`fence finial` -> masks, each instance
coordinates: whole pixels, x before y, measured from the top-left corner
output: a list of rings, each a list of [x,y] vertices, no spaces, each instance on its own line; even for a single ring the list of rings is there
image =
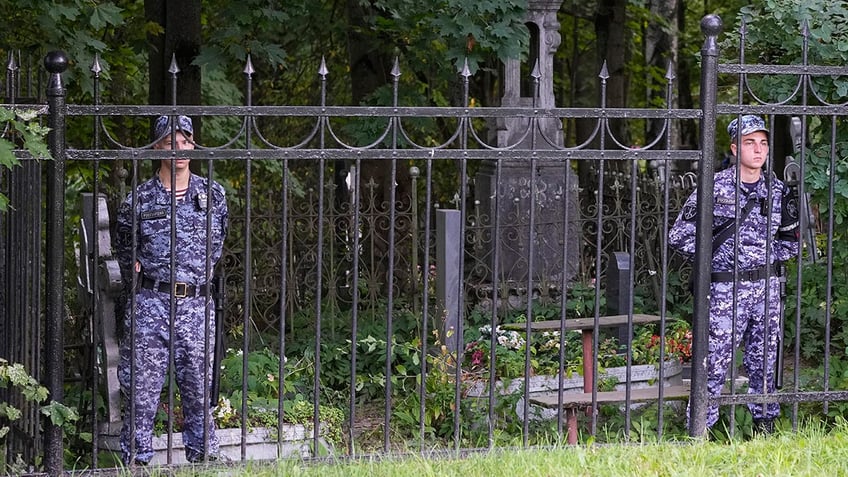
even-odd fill
[[[62,73],[68,68],[68,59],[66,55],[63,51],[57,50],[56,51],[52,51],[47,54],[44,61],[45,68],[51,73],[48,85],[48,89],[60,90],[64,89],[63,86],[61,73]]]
[[[7,65],[7,70],[10,71],[16,71],[18,68],[14,53],[13,51],[9,51]]]
[[[667,71],[665,76],[666,80],[670,82],[676,79],[676,76],[675,71],[673,67],[673,63],[670,59],[667,67]]]
[[[399,66],[399,59],[396,55],[393,67],[390,74],[397,80],[401,75],[401,72]]]
[[[96,53],[94,59],[90,68],[90,70],[94,75],[95,77],[99,77],[101,72],[102,72],[102,67],[100,62],[99,53]]]
[[[172,54],[172,57],[169,69],[168,71],[173,75],[175,75],[180,72],[180,68],[179,68],[177,63],[175,54]]]
[[[471,76],[471,74],[467,57],[465,57],[463,66],[460,72],[461,76],[462,76],[467,79]]]
[[[254,74],[255,70],[252,64],[251,57],[252,56],[248,53],[246,60],[246,63],[244,68],[243,73],[248,76],[252,76]]]
[[[609,74],[606,60],[604,60],[599,76],[602,80],[606,80],[609,79],[610,75]]]
[[[322,55],[321,63],[319,69],[318,74],[323,77],[321,78],[326,78],[328,75],[328,69],[326,65],[325,57]]]
[[[721,19],[718,15],[713,14],[709,14],[704,17],[701,22],[701,29],[703,34],[708,37],[715,39],[721,32],[723,28],[723,23]],[[742,24],[744,29],[745,22],[743,20]]]

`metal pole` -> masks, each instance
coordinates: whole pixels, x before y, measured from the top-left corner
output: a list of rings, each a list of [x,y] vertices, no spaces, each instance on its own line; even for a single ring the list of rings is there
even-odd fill
[[[45,384],[53,401],[62,402],[64,370],[63,365],[63,320],[64,288],[63,284],[64,266],[64,233],[65,123],[66,108],[64,87],[61,74],[68,67],[68,59],[64,52],[54,51],[47,54],[44,63],[50,75],[46,91],[49,109],[48,122],[48,144],[53,160],[46,162],[47,175],[45,286],[46,290],[44,367],[45,371]],[[51,475],[59,475],[63,469],[62,428],[54,425],[48,418],[44,420],[44,436],[45,450],[44,463],[46,471]]]
[[[701,29],[706,38],[701,51],[702,55],[701,93],[700,99],[703,116],[701,122],[701,148],[702,154],[699,166],[699,182],[697,194],[696,239],[695,245],[693,327],[693,363],[690,402],[689,434],[692,438],[705,436],[707,411],[709,400],[706,378],[707,370],[709,319],[709,301],[712,248],[711,238],[713,217],[714,169],[716,127],[717,78],[719,50],[717,39],[722,29],[722,20],[716,15],[711,14],[704,17],[701,22]]]

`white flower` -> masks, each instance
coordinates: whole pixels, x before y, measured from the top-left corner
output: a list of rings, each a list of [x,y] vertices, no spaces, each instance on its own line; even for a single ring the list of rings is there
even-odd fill
[[[219,419],[228,417],[228,416],[233,414],[234,410],[229,399],[225,397],[220,397],[218,404],[213,411],[214,417]]]

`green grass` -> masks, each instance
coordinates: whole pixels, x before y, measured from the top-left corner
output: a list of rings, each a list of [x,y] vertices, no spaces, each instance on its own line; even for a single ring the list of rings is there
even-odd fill
[[[695,440],[682,443],[643,444],[566,447],[526,450],[502,450],[472,454],[464,458],[427,458],[419,456],[350,461],[328,464],[288,460],[273,464],[248,463],[245,467],[215,468],[189,468],[176,472],[177,476],[200,475],[255,476],[302,476],[306,477],[359,476],[425,477],[432,476],[503,476],[507,477],[530,476],[744,476],[814,476],[818,477],[848,475],[848,424],[843,421],[829,431],[813,426],[797,432],[782,432],[770,437],[724,443]]]

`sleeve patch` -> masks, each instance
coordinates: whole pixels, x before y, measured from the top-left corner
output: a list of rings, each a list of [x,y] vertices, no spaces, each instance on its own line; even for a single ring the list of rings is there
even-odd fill
[[[690,222],[694,220],[697,214],[697,207],[693,204],[686,204],[683,208],[681,214],[682,218],[686,221],[690,221]]]

